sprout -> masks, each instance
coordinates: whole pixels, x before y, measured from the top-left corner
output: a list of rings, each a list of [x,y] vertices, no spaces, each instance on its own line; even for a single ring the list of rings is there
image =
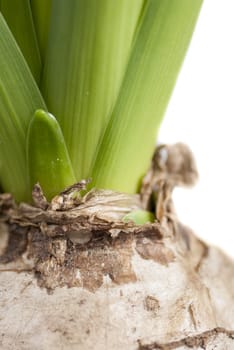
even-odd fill
[[[34,115],[30,123],[27,140],[27,161],[30,183],[30,189],[32,189],[35,183],[39,182],[47,196],[48,199],[51,199],[65,188],[71,185],[76,181],[71,163],[60,126],[54,116],[42,110],[37,110]]]
[[[155,221],[155,216],[150,212],[142,210],[135,210],[137,211],[132,211],[132,212],[124,216],[122,219],[124,222],[131,222],[131,221],[138,225],[142,225],[146,223],[151,223]]]
[[[0,126],[0,183],[3,190],[13,193],[17,201],[30,200],[30,192],[33,184],[38,181],[49,198],[64,187],[84,178],[93,178],[92,186],[130,193],[137,192],[141,178],[148,166],[154,147],[157,133],[190,41],[203,0],[117,0],[30,0],[0,0],[0,7]],[[55,120],[47,111],[56,116]]]

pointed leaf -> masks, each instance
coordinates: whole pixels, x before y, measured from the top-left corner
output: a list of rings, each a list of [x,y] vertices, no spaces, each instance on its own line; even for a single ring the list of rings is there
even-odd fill
[[[76,182],[72,167],[63,136],[59,125],[56,119],[50,114],[42,110],[37,110],[34,115],[29,127],[27,139],[27,156],[30,184],[32,190],[33,185],[39,182],[47,198],[50,199],[69,186]]]

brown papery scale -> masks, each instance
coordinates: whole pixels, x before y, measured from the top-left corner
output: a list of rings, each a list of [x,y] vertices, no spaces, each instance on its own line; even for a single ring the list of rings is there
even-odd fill
[[[24,204],[16,205],[10,194],[0,194],[0,348],[4,350],[16,348],[44,350],[63,349],[101,350],[106,349],[148,350],[159,349],[234,349],[234,262],[218,249],[203,243],[190,229],[179,222],[172,202],[172,192],[175,186],[191,186],[198,176],[192,152],[183,144],[170,145],[161,145],[156,150],[150,167],[142,182],[140,194],[132,195],[105,190],[92,190],[81,197],[80,192],[84,190],[87,182],[83,181],[65,190],[48,203],[38,183],[32,192],[34,205]],[[121,220],[126,214],[139,209],[155,211],[155,222],[137,226],[132,222],[125,223]]]

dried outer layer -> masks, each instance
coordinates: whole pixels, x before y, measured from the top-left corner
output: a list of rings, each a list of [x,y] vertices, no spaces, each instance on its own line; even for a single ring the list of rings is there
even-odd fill
[[[50,224],[59,224],[76,223],[78,229],[86,225],[88,229],[115,229],[138,230],[135,225],[123,223],[121,220],[123,216],[132,211],[140,209],[150,209],[150,203],[152,203],[152,196],[154,196],[155,215],[157,220],[162,226],[164,218],[166,228],[169,222],[177,221],[171,197],[172,192],[175,186],[182,185],[190,185],[194,183],[197,177],[197,172],[194,160],[191,152],[186,145],[180,143],[170,146],[163,145],[157,148],[153,157],[151,166],[143,181],[140,195],[133,195],[105,190],[92,190],[83,197],[80,196],[80,192],[86,189],[86,185],[90,180],[86,181],[84,180],[66,189],[48,203],[39,184],[34,185],[33,196],[34,207],[23,203],[22,202],[18,208],[9,194],[4,194],[0,196],[0,210],[1,216],[9,217],[11,222],[17,223],[23,226],[28,226],[44,222]]]
[[[192,183],[197,176],[197,173],[193,158],[189,149],[184,144],[177,144],[173,146],[161,146],[157,149],[153,158],[151,167],[143,181],[141,192],[141,196],[137,195],[131,195],[104,190],[93,190],[89,192],[82,198],[79,193],[85,189],[87,181],[83,181],[66,189],[48,203],[39,185],[35,185],[33,191],[33,196],[34,206],[22,203],[17,207],[9,194],[2,194],[0,197],[0,204],[1,220],[24,227],[38,226],[42,228],[43,232],[50,236],[72,232],[74,237],[74,233],[80,230],[93,231],[103,231],[108,232],[112,235],[116,235],[121,232],[139,232],[151,229],[154,229],[162,235],[163,230],[169,234],[174,234],[176,230],[175,226],[177,221],[174,210],[171,198],[171,194],[174,186],[184,184]],[[134,210],[145,208],[149,208],[152,195],[153,193],[156,198],[155,212],[157,221],[154,225],[137,226],[132,223],[122,223],[121,218],[128,213]],[[179,160],[177,164],[174,158]]]
[[[41,209],[42,205],[40,202],[40,207],[36,207],[23,203],[18,206],[14,206],[10,209],[4,210],[4,203],[2,209],[3,216],[12,224],[17,224],[22,227],[40,227],[47,236],[55,236],[65,234],[71,232],[79,232],[80,230],[93,231],[104,231],[108,234],[112,235],[116,235],[121,232],[129,233],[134,232],[140,232],[155,229],[159,231],[160,225],[156,221],[154,224],[136,225],[132,222],[126,223],[121,220],[126,214],[132,211],[142,209],[140,199],[138,195],[131,195],[105,190],[92,190],[83,197],[79,199],[79,205],[77,197],[73,206],[69,196],[68,201],[64,192],[54,198],[50,204],[48,204],[46,210]],[[33,188],[36,189],[37,197],[44,198],[43,194],[38,184]],[[76,192],[77,183],[74,187]]]
[[[149,169],[143,180],[141,190],[141,201],[144,209],[150,209],[151,200],[152,194],[157,199],[156,212],[156,217],[160,220],[164,214],[166,207],[168,212],[173,212],[172,207],[171,195],[175,186],[191,186],[195,184],[198,178],[198,173],[194,157],[190,149],[184,143],[177,143],[173,145],[161,145],[157,147],[153,156],[150,168]]]

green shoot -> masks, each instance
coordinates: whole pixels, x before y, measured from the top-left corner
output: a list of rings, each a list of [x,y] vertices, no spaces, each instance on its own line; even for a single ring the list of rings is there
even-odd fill
[[[29,127],[27,139],[27,159],[30,183],[31,190],[35,183],[39,182],[44,192],[49,200],[51,199],[65,188],[75,183],[76,181],[61,129],[56,119],[50,114],[42,110],[37,110],[34,115]]]
[[[122,219],[125,222],[132,222],[138,225],[142,225],[146,223],[151,223],[155,221],[155,217],[154,217],[153,213],[147,211],[141,210],[136,210],[124,216]]]
[[[155,145],[155,139],[190,41],[203,0],[42,0],[41,0],[0,0],[0,184],[3,190],[11,192],[17,201],[30,200],[30,192],[34,183],[39,181],[48,200],[74,182],[89,178],[93,179],[91,186],[123,192],[134,193],[138,191],[141,179],[148,167]],[[47,108],[56,118],[47,113]]]

